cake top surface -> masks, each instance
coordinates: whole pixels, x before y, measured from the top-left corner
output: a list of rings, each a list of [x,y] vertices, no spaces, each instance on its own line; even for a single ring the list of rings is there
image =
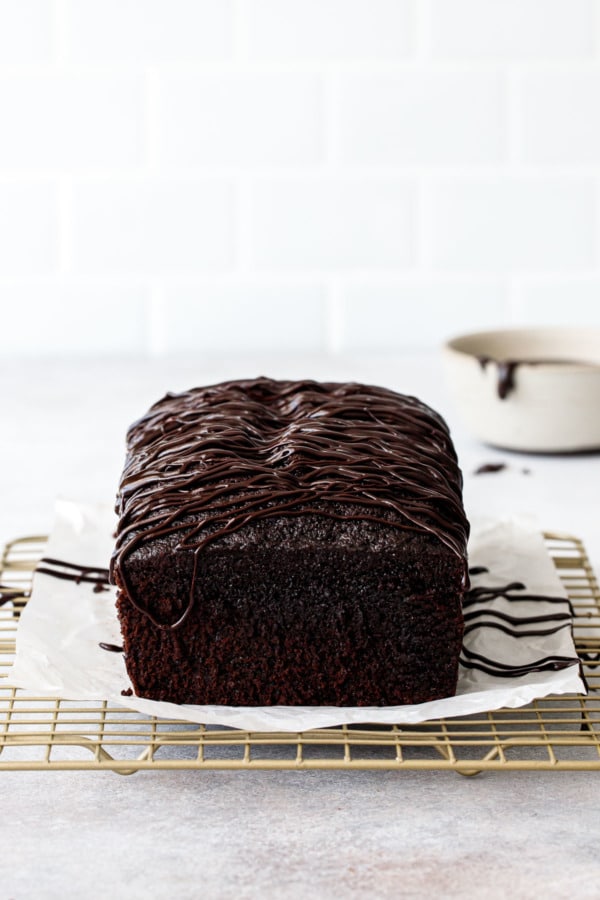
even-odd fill
[[[126,556],[147,540],[177,534],[177,547],[199,551],[220,536],[239,530],[253,521],[270,517],[314,515],[374,521],[405,530],[433,535],[465,560],[468,526],[461,499],[462,478],[445,420],[419,400],[383,388],[351,383],[322,383],[311,381],[281,381],[261,378],[221,383],[165,396],[127,431],[128,454],[120,486],[117,510],[120,518],[112,570],[119,570]]]

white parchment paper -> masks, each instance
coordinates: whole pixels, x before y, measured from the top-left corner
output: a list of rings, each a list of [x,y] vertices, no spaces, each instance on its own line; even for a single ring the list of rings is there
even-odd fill
[[[94,593],[93,584],[61,580],[42,573],[35,573],[32,596],[22,614],[18,629],[16,658],[8,677],[15,686],[44,695],[74,700],[107,700],[149,715],[215,725],[229,726],[251,731],[298,731],[351,723],[411,724],[449,716],[461,716],[506,707],[518,707],[550,694],[586,693],[578,665],[508,679],[461,667],[457,695],[437,701],[398,707],[236,707],[176,705],[121,695],[130,685],[122,654],[101,650],[99,643],[122,644],[115,608],[115,590]],[[470,546],[470,566],[484,566],[490,571],[472,581],[498,586],[517,580],[526,584],[528,594],[566,597],[540,533],[531,522],[516,518],[474,524]],[[113,547],[114,515],[108,507],[59,500],[55,525],[45,555],[85,566],[107,567]],[[547,636],[518,639],[485,627],[467,634],[464,647],[481,655],[511,665],[525,665],[545,656],[577,657],[569,627]],[[538,600],[512,604],[500,597],[489,602],[488,608],[522,617],[568,611],[568,603],[564,607]]]

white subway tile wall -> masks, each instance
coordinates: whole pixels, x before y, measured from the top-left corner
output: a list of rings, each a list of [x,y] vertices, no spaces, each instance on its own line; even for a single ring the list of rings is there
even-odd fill
[[[89,62],[152,66],[165,63],[198,62],[213,59],[224,59],[233,57],[235,28],[234,13],[234,0],[100,0],[67,0],[67,10],[57,10],[59,28],[63,31],[65,46],[62,51],[66,59],[85,64]]]
[[[411,55],[416,42],[415,17],[418,0],[242,0],[240,7],[241,24],[249,57],[256,60],[318,59],[325,62],[344,60],[397,60]]]
[[[313,73],[280,73],[275,78],[271,72],[238,72],[232,73],[203,74],[198,76],[167,74],[162,80],[159,107],[162,135],[160,147],[160,163],[173,169],[203,166],[271,166],[316,165],[322,162],[324,149],[321,108],[322,98],[322,80]]]
[[[325,351],[326,315],[325,290],[321,285],[312,283],[300,284],[257,283],[225,284],[209,282],[195,286],[172,286],[167,289],[165,299],[168,312],[162,331],[164,343],[160,350],[169,353],[201,351],[208,354],[215,348],[222,348],[234,352],[249,352],[248,334],[252,336],[251,349],[276,353],[295,351]]]
[[[36,357],[45,346],[55,354],[67,355],[73,352],[73,334],[86,347],[86,353],[103,355],[106,351],[107,323],[112,321],[114,332],[109,339],[112,353],[145,353],[148,337],[142,325],[148,300],[147,291],[142,285],[106,285],[82,284],[74,281],[68,284],[53,283],[41,286],[17,284],[6,286],[3,290],[6,303],[11,305],[10,329],[3,328],[3,343],[18,340],[22,356]],[[81,352],[80,346],[75,352]]]
[[[65,173],[116,168],[140,168],[144,163],[144,128],[145,84],[143,76],[95,73],[61,73],[41,71],[32,74],[11,73],[0,77],[0,170],[8,174],[13,170],[61,171]]]
[[[2,276],[29,276],[50,275],[58,272],[60,243],[58,185],[38,178],[24,181],[17,179],[0,183],[0,272]]]
[[[388,352],[433,347],[455,332],[515,324],[600,324],[600,0],[102,0],[0,0],[0,300],[4,329],[0,356],[271,352]]]
[[[394,166],[403,165],[438,165],[502,163],[507,159],[507,108],[505,82],[501,72],[493,69],[480,72],[476,79],[470,71],[406,71],[399,74],[350,74],[341,76],[340,93],[340,158],[346,164]]]
[[[73,251],[72,268],[76,273],[137,275],[200,274],[207,269],[229,270],[233,265],[233,189],[230,181],[221,177],[182,180],[178,177],[150,176],[133,180],[108,178],[78,181],[73,185]]]
[[[594,27],[595,0],[432,0],[432,41],[435,57],[460,58],[467,57],[479,59],[502,57],[526,60],[543,59],[564,59],[591,56],[596,45]]]
[[[52,54],[52,31],[53,5],[46,0],[0,0],[0,64],[5,65],[9,64],[26,65],[46,64],[50,62]]]
[[[459,177],[434,179],[432,187],[432,241],[434,266],[439,269],[521,271],[579,269],[593,266],[595,257],[595,200],[593,179],[574,176],[536,176]]]
[[[470,282],[459,278],[451,281],[448,277],[436,280],[410,277],[377,285],[367,281],[347,285],[342,295],[341,343],[351,351],[365,348],[392,351],[397,348],[406,349],[440,343],[450,334],[496,327],[503,322],[507,298],[506,287],[499,281],[479,279]],[[419,310],[417,315],[406,315],[412,309]],[[382,320],[386,323],[384,331],[379,324]]]
[[[362,269],[389,269],[409,267],[413,263],[414,189],[409,182],[392,177],[322,175],[305,177],[255,178],[250,187],[250,265],[260,269],[284,269],[296,272],[315,269],[324,271],[351,272]]]

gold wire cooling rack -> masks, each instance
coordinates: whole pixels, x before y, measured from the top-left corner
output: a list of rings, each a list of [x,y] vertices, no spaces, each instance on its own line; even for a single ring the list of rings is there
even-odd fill
[[[18,618],[29,596],[33,569],[43,552],[45,537],[20,538],[5,546],[0,565],[4,601],[0,608],[0,770],[111,770],[124,775],[147,769],[222,769],[235,770],[382,769],[413,770],[450,769],[469,776],[485,770],[600,770],[600,591],[580,539],[554,533],[545,535],[546,545],[575,610],[574,638],[589,683],[589,696],[547,697],[519,710],[504,709],[462,718],[447,718],[416,726],[348,726],[313,730],[295,734],[250,732],[149,717],[106,702],[75,702],[34,696],[11,686],[6,673],[14,655]]]

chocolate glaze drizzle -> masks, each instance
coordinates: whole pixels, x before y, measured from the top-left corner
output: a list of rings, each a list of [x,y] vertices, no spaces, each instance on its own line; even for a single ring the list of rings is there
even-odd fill
[[[523,583],[517,581],[498,587],[479,586],[473,587],[467,592],[463,605],[463,610],[479,604],[487,604],[491,601],[501,597],[510,602],[520,602],[535,601],[553,605],[557,604],[568,607],[568,612],[549,613],[541,615],[515,617],[503,612],[485,607],[464,614],[465,627],[464,636],[478,629],[485,628],[497,629],[516,639],[552,635],[565,628],[571,628],[574,612],[568,598],[522,593],[526,589]],[[547,656],[533,661],[525,665],[513,665],[494,660],[468,649],[463,643],[460,662],[464,667],[478,670],[497,677],[514,678],[533,672],[563,669],[580,663],[579,657]],[[482,574],[488,571],[485,567],[474,567],[469,570],[471,575]],[[525,628],[522,626],[543,624],[545,623],[559,623],[547,628]]]
[[[535,672],[548,671],[555,671],[574,666],[579,664],[579,659],[574,657],[552,656],[543,657],[529,664],[520,666],[505,664],[491,659],[462,647],[461,666],[478,670],[496,677],[515,678]]]
[[[442,418],[418,400],[381,388],[355,384],[279,381],[262,378],[228,382],[164,397],[128,431],[128,452],[117,504],[118,533],[110,577],[157,626],[175,628],[188,617],[194,602],[194,587],[199,553],[211,542],[261,518],[311,514],[344,520],[370,520],[403,530],[433,534],[459,557],[465,568],[468,527],[461,500],[462,478],[447,427]],[[177,535],[177,550],[193,550],[195,566],[188,603],[179,620],[166,624],[155,621],[131,588],[126,575],[126,560],[141,544],[168,535]]]
[[[36,568],[36,572],[46,574],[59,579],[72,581],[77,584],[86,583],[93,583],[95,593],[106,590],[109,583],[109,572],[107,568],[85,566],[65,561],[47,557],[43,557]]]
[[[525,594],[520,592],[526,590],[526,586],[521,582],[515,581],[503,586],[496,587],[480,586],[472,587],[467,593],[463,602],[463,609],[481,602],[487,602],[501,597],[511,602],[543,601],[547,603],[567,605],[570,611],[570,616],[574,617],[574,611],[569,599],[565,597],[556,597],[534,594]],[[474,575],[480,573],[471,569],[470,574]],[[487,571],[485,567],[475,567]]]
[[[125,649],[121,646],[115,645],[111,643],[99,642],[98,646],[102,649],[106,651],[118,653],[122,653]]]
[[[497,392],[500,399],[506,399],[515,386],[514,374],[518,364],[518,361],[495,360],[491,357],[482,355],[477,357],[480,365],[483,370],[487,369],[488,364],[495,362],[497,367]]]
[[[29,596],[29,592],[25,592],[16,588],[3,585],[0,585],[0,606],[1,606],[8,602],[18,599],[22,599]]]

